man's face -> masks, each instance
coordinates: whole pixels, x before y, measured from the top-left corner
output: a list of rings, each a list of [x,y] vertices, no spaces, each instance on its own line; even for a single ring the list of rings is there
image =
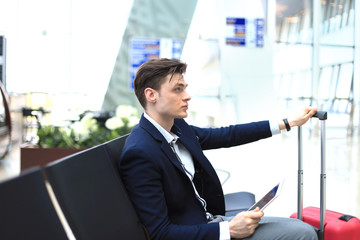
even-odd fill
[[[188,101],[192,98],[188,94],[186,90],[187,84],[181,74],[174,74],[171,80],[170,79],[171,75],[168,75],[166,80],[161,86],[158,92],[158,96],[156,104],[156,108],[158,113],[165,119],[184,118],[188,116],[187,112],[188,108]]]

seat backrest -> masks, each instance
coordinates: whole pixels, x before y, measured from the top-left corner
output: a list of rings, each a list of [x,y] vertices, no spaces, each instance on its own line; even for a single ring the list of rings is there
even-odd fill
[[[141,240],[146,239],[143,228],[129,199],[126,191],[119,177],[118,171],[114,167],[103,144],[74,154],[49,164],[45,168],[46,174],[55,194],[61,208],[76,239],[84,239],[88,240],[95,239],[126,239]]]
[[[68,239],[64,229],[53,205],[47,189],[41,169],[38,167],[23,171],[19,176],[0,182],[0,239],[4,240],[23,239]]]
[[[109,157],[112,162],[113,165],[117,170],[118,166],[118,161],[120,157],[124,146],[127,138],[130,135],[128,134],[123,136],[122,136],[113,140],[104,143],[105,148],[108,153]]]

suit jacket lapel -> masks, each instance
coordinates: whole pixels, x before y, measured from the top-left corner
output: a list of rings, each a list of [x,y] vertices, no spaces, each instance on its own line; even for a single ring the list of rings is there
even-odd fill
[[[179,137],[179,139],[181,142],[185,147],[191,154],[193,158],[195,165],[195,161],[200,165],[203,170],[207,172],[210,176],[217,176],[216,172],[203,153],[203,152],[199,143],[198,139],[196,138],[191,134],[182,134],[182,129],[177,128],[175,125],[172,131],[177,131],[177,133],[176,133]]]
[[[194,162],[195,172],[194,176],[193,183],[196,189],[200,196],[204,197],[203,191],[203,187],[206,183],[204,182],[203,173],[204,172],[210,176],[206,181],[210,181],[211,183],[216,185],[221,188],[221,185],[214,183],[213,179],[217,179],[217,175],[214,169],[205,156],[202,150],[197,138],[192,133],[186,134],[187,128],[183,129],[178,128],[175,124],[171,130],[171,131],[179,136],[179,140],[190,153]]]
[[[181,164],[174,153],[169,144],[163,136],[150,121],[149,121],[143,116],[142,116],[139,123],[140,127],[144,128],[155,140],[161,144],[161,149],[165,154],[172,164],[182,172],[183,172],[186,177],[186,174],[183,169]]]

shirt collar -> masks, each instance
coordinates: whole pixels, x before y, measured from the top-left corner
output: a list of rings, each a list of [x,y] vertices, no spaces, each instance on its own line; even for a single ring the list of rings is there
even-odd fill
[[[164,137],[168,143],[175,142],[176,142],[179,137],[175,134],[171,133],[166,130],[159,124],[153,119],[145,112],[144,113],[144,117],[152,123]]]

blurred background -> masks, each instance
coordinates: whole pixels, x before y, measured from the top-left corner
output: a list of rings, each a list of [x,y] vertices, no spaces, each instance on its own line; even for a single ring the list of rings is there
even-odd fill
[[[98,121],[112,117],[119,104],[137,108],[139,117],[142,112],[133,92],[132,80],[138,66],[145,61],[154,58],[164,57],[181,59],[189,65],[185,78],[189,85],[188,89],[191,95],[188,122],[199,126],[210,127],[268,119],[280,120],[303,106],[315,106],[328,112],[326,139],[327,179],[327,205],[328,209],[360,217],[360,202],[359,101],[360,92],[359,56],[360,3],[354,0],[185,0],[180,1],[162,0],[87,0],[0,0],[0,70],[2,98],[0,113],[0,129],[1,141],[0,180],[19,174],[21,170],[20,148],[25,144],[37,144],[39,139],[37,132],[43,125],[68,126],[80,120],[85,112],[92,112]],[[266,211],[267,215],[287,216],[296,211],[297,165],[297,128],[287,132],[259,142],[230,149],[213,150],[205,152],[223,180],[224,193],[247,190],[253,192],[260,197],[270,189],[278,179],[286,178],[282,194]],[[305,205],[319,206],[320,157],[319,122],[315,118],[303,127],[304,181]]]

